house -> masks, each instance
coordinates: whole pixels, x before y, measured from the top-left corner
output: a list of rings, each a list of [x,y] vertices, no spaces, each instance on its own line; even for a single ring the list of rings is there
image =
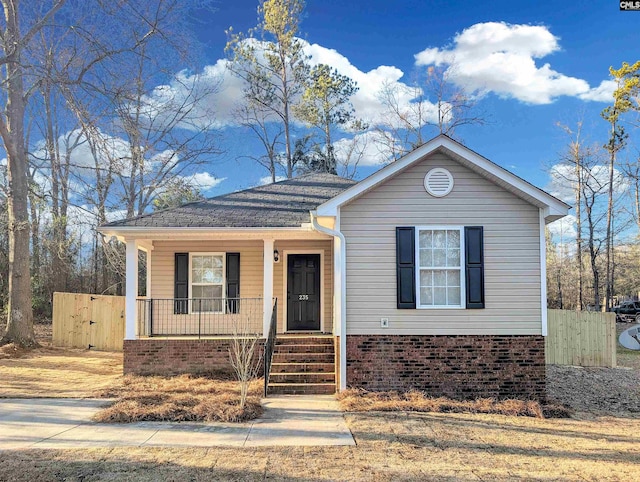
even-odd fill
[[[99,232],[126,242],[127,297],[124,372],[161,374],[212,370],[227,362],[228,339],[240,331],[259,332],[266,338],[273,319],[281,352],[269,381],[286,392],[285,384],[331,392],[351,386],[375,390],[419,388],[435,394],[466,398],[482,396],[544,398],[545,377],[544,338],[546,331],[545,225],[566,215],[570,206],[442,134],[358,183],[325,173],[308,175],[104,225]],[[147,298],[137,299],[138,249],[147,251]]]

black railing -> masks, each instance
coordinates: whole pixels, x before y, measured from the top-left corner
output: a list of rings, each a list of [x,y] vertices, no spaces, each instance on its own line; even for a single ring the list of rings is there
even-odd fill
[[[274,302],[269,328],[268,335],[264,348],[264,353],[263,357],[264,361],[264,396],[267,396],[270,371],[271,368],[272,358],[276,341],[277,333],[277,297]]]
[[[138,299],[138,336],[147,337],[198,336],[232,335],[254,333],[263,334],[263,314],[264,306],[262,298],[226,298],[154,299]]]

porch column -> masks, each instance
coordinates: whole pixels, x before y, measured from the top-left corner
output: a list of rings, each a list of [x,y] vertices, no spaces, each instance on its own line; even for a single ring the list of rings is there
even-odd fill
[[[270,324],[273,301],[273,263],[274,239],[264,239],[263,264],[263,301],[264,305],[263,310],[263,336],[267,339]]]
[[[136,340],[137,303],[138,287],[138,241],[134,239],[128,239],[126,242],[126,305],[125,328],[125,340]]]

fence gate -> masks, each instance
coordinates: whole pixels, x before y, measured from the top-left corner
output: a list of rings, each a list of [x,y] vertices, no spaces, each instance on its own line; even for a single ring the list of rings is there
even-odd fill
[[[121,351],[123,347],[123,341],[125,329],[125,296],[112,296],[55,292],[53,299],[53,345],[60,347],[80,348],[111,351]]]

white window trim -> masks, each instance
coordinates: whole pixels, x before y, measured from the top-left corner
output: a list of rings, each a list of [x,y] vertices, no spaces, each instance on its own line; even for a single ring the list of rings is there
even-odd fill
[[[190,301],[189,304],[189,314],[226,314],[226,252],[189,252],[189,270],[188,297]],[[192,278],[192,261],[194,256],[222,256],[222,307],[222,311],[204,311],[200,312],[192,310],[193,297],[192,292],[193,281]],[[207,284],[210,285],[218,285],[216,284]]]
[[[416,309],[437,310],[466,309],[466,294],[465,251],[464,226],[455,225],[451,226],[445,225],[426,225],[422,226],[415,226],[415,265]],[[421,269],[420,262],[420,254],[419,235],[421,230],[456,230],[460,231],[460,305],[448,305],[444,306],[424,305],[420,305],[420,273]]]

